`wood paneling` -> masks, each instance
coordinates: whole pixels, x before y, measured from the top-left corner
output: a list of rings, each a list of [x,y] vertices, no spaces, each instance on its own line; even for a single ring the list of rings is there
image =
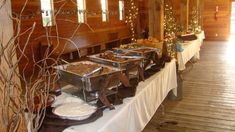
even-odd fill
[[[203,19],[204,28],[206,36],[206,39],[215,40],[225,40],[229,38],[230,34],[230,23],[231,5],[231,0],[204,0],[204,4]],[[218,6],[218,13],[216,13],[216,6]]]
[[[148,1],[149,9],[149,15],[148,13],[149,17],[149,26],[150,36],[152,36],[156,38],[161,41],[163,41],[164,35],[164,25],[163,27],[164,21],[164,1],[159,1],[161,0],[156,1],[154,0],[150,0]]]
[[[181,15],[180,20],[181,26],[182,24],[183,31],[188,31],[189,21],[189,5],[190,1],[188,0],[181,0],[181,8],[180,6],[181,11],[180,15]]]
[[[181,9],[180,11],[181,7],[181,0],[167,0],[172,3],[173,10],[176,18],[177,23],[180,24],[182,23],[180,22],[181,20],[180,21],[181,15]]]
[[[113,13],[109,15],[109,20],[106,22],[102,22],[101,17],[101,13],[100,15],[101,9],[100,0],[86,0],[86,4],[88,12],[96,12],[87,14],[87,24],[77,24],[76,4],[76,0],[70,1],[66,0],[61,2],[54,0],[54,9],[58,11],[59,7],[63,6],[60,13],[56,16],[56,22],[58,26],[58,32],[59,36],[65,38],[69,38],[73,35],[72,39],[78,47],[90,47],[97,44],[106,43],[120,39],[129,37],[130,35],[129,27],[126,25],[125,21],[119,21],[119,13],[118,0],[108,1],[108,5],[109,11]],[[42,25],[42,21],[40,11],[40,0],[30,0],[27,5],[23,13],[24,16],[30,15],[30,13],[34,15],[23,20],[22,21],[21,29],[24,31],[31,26],[35,21],[36,27],[30,40],[29,44],[26,49],[26,55],[29,59],[23,58],[20,64],[20,69],[23,69],[28,62],[28,67],[26,72],[30,72],[32,68],[33,64],[32,57],[35,56],[36,60],[40,59],[39,43],[45,43],[46,38],[42,37],[38,38],[38,37],[46,34],[45,29]],[[15,13],[19,13],[25,1],[23,0],[12,0],[12,8]],[[51,35],[56,35],[56,30],[55,25],[48,29],[51,31]],[[21,42],[21,48],[23,47],[26,41],[27,35],[22,36]],[[66,51],[70,51],[70,49],[75,47],[68,44]],[[65,43],[61,39],[59,45],[64,45]],[[110,34],[117,34],[116,37],[110,37]],[[78,30],[75,29],[78,28]]]
[[[139,29],[140,27],[139,31],[140,30],[139,34],[147,27],[149,27],[149,14],[148,16],[149,12],[149,5],[148,7],[149,0],[139,0]]]

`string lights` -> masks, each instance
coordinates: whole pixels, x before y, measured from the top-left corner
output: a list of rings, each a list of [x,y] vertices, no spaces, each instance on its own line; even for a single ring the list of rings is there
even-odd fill
[[[165,3],[164,12],[165,12],[164,19],[164,36],[165,34],[164,42],[166,46],[167,50],[167,55],[173,57],[177,56],[174,54],[176,53],[175,42],[177,30],[177,25],[175,16],[173,12],[173,9],[171,5],[167,3]]]
[[[126,15],[125,19],[126,17],[125,21],[130,27],[131,33],[132,37],[131,35],[131,40],[134,42],[136,42],[136,31],[134,27],[135,27],[135,24],[138,13],[138,9],[139,10],[137,6],[136,5],[134,0],[128,0],[130,1],[126,1]]]
[[[200,33],[201,31],[201,27],[199,23],[199,17],[200,19],[199,12],[195,6],[192,11],[192,16],[190,21],[189,30],[194,33]]]

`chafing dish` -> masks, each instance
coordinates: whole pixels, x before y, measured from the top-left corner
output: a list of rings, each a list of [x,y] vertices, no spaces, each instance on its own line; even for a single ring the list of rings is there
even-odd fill
[[[63,65],[61,65],[54,68],[57,69],[60,75],[60,80],[64,81],[77,87],[77,88],[86,90],[88,92],[96,91],[102,89],[102,84],[108,76],[112,76],[110,77],[114,78],[109,84],[107,87],[113,87],[119,85],[120,81],[119,81],[118,77],[121,72],[119,69],[111,67],[105,65],[99,64],[89,61],[83,61],[79,62],[71,63]],[[94,66],[93,70],[91,67],[90,71],[85,72],[83,71],[87,69],[90,67],[84,67],[84,69],[79,69],[85,73],[79,74],[77,71],[76,66],[80,66],[79,65],[92,65]],[[74,67],[74,69],[68,69],[72,67]],[[91,72],[94,72],[94,74],[91,74]]]
[[[131,43],[132,44],[123,45],[118,48],[114,48],[114,51],[118,53],[124,53],[130,55],[140,56],[144,57],[144,61],[143,65],[144,69],[152,62],[156,63],[159,58],[158,59],[159,52],[160,54],[160,49],[149,47],[143,46],[139,44],[136,44],[136,47],[135,44]]]
[[[118,54],[112,51],[106,51],[106,52],[94,55],[89,56],[89,59],[92,61],[103,64],[112,66],[120,69],[125,75],[128,80],[131,78],[139,78],[139,80],[144,80],[143,69],[142,65],[144,58],[141,56],[130,56],[123,54]],[[123,78],[125,78],[124,76]]]
[[[133,44],[132,42],[131,44],[121,45],[120,47],[116,48],[114,48],[114,52],[115,51],[118,53],[127,53],[125,54],[131,55],[142,56],[146,58],[146,56],[147,58],[149,54],[155,53],[159,53],[160,51],[160,49],[150,47],[144,46],[140,44],[135,43]]]
[[[105,51],[107,52],[102,53],[89,56],[89,59],[92,61],[103,64],[112,66],[118,68],[122,70],[125,70],[129,68],[127,67],[132,67],[134,65],[140,65],[144,58],[140,56],[130,56],[123,54],[117,54],[111,51]]]

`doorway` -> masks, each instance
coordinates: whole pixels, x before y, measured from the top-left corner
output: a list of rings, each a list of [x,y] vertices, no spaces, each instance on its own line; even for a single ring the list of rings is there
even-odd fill
[[[231,20],[231,28],[230,26],[231,29],[230,30],[232,35],[235,35],[235,1],[232,2],[232,7]]]

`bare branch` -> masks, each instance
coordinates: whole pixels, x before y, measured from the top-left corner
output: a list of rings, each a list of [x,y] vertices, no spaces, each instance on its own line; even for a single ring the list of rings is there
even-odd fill
[[[23,123],[27,129],[27,125],[29,125],[28,129],[34,132],[38,130],[42,124],[45,114],[49,92],[53,88],[55,84],[58,80],[59,76],[57,72],[53,70],[53,67],[58,65],[60,61],[58,61],[65,50],[67,45],[73,45],[79,54],[79,43],[75,43],[71,40],[77,35],[77,33],[82,25],[74,21],[67,19],[57,19],[58,14],[69,0],[60,0],[53,3],[62,3],[58,11],[55,15],[55,27],[45,27],[46,34],[39,36],[34,39],[35,40],[46,38],[48,44],[49,44],[44,55],[42,59],[38,59],[33,53],[30,57],[26,53],[27,48],[30,46],[30,40],[31,40],[37,24],[35,22],[29,28],[22,30],[22,15],[29,1],[30,0],[26,0],[23,4],[19,14],[8,14],[8,16],[14,23],[14,33],[7,42],[3,42],[4,32],[5,31],[1,31],[0,40],[0,85],[2,86],[0,89],[0,95],[2,99],[0,102],[0,121],[4,126],[4,130],[9,131],[18,131],[19,127]],[[65,21],[73,24],[77,24],[72,34],[68,37],[64,37],[60,36],[59,32],[59,28],[58,21]],[[53,54],[60,45],[61,45],[61,41],[66,41],[62,48],[59,55],[53,58]],[[32,75],[26,76],[25,72],[30,65],[32,69]],[[23,59],[25,64],[22,67],[21,71],[21,75],[18,70],[18,66]],[[7,0],[0,0],[0,10],[5,4]],[[85,24],[93,33],[94,31],[91,26],[86,22]],[[21,85],[16,78],[20,79],[23,84],[23,88]],[[75,0],[70,0],[73,4],[77,6]],[[19,52],[18,57],[16,61],[16,50]],[[50,42],[52,38],[57,40],[53,43]],[[51,44],[54,46],[52,50],[50,50]],[[55,34],[53,34],[54,30],[51,30],[55,28]],[[4,62],[4,67],[1,66]],[[51,61],[51,64],[47,63]]]

